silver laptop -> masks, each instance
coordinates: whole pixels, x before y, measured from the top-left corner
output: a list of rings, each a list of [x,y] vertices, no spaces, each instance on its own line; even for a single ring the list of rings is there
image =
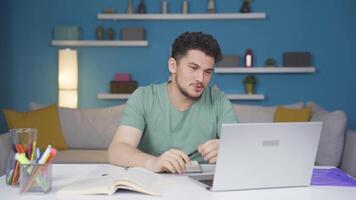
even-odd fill
[[[214,176],[207,179],[203,179],[198,176],[192,177],[206,185],[212,191],[238,190],[283,187],[310,186],[312,171],[314,164],[322,126],[322,122],[299,122],[297,123],[259,123],[237,124],[223,124],[222,126],[218,156]]]

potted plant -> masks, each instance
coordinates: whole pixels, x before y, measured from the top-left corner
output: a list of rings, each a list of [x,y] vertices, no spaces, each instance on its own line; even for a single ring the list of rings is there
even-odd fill
[[[268,58],[265,62],[265,66],[268,67],[275,67],[276,66],[276,62],[275,59],[271,58]]]
[[[257,81],[256,77],[252,75],[249,75],[245,77],[243,81],[245,92],[247,94],[255,94],[255,87],[257,83]]]

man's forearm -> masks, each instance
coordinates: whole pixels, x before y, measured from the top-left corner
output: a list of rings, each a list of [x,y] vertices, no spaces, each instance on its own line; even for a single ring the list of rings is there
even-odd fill
[[[124,167],[142,167],[150,170],[153,171],[152,164],[156,158],[156,157],[145,153],[136,148],[129,145],[125,143],[115,143],[117,144],[112,144],[109,148],[108,152],[109,154],[109,160],[112,164]]]

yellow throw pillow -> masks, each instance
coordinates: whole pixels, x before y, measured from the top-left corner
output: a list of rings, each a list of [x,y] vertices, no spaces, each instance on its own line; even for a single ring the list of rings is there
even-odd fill
[[[299,109],[295,109],[285,108],[280,106],[278,107],[277,108],[274,117],[274,122],[306,122],[310,121],[311,113],[311,107],[306,107]]]
[[[55,148],[59,150],[63,150],[68,149],[68,145],[65,143],[63,135],[61,131],[59,118],[58,115],[58,110],[56,105],[50,105],[50,106],[40,109],[34,111],[26,112],[17,112],[13,110],[9,110],[5,109],[4,112],[5,118],[10,129],[17,128],[34,128],[38,130],[37,141],[37,145],[42,151],[50,144]]]

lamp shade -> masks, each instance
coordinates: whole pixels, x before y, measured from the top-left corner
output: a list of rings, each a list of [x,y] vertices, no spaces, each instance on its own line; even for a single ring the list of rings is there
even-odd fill
[[[59,89],[62,90],[76,90],[78,87],[78,69],[77,52],[76,50],[66,49],[62,49],[64,50],[59,50],[58,63],[58,79]]]
[[[59,50],[58,57],[58,86],[59,84],[58,102],[60,107],[77,108],[78,104],[78,70],[77,51],[69,49]]]
[[[59,105],[60,107],[73,108],[77,108],[78,102],[78,91],[76,90],[59,90]]]

